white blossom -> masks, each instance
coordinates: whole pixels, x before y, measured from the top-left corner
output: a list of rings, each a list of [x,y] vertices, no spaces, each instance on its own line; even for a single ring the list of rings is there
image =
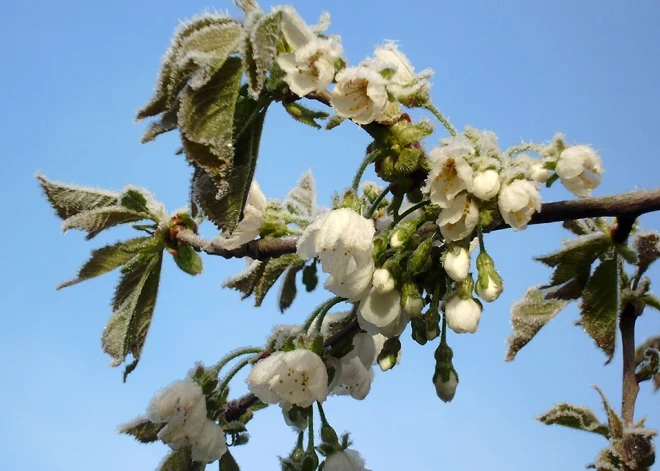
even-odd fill
[[[366,464],[364,460],[357,451],[349,449],[334,452],[325,459],[324,466],[324,471],[371,471],[366,468]]]
[[[603,171],[601,158],[598,155],[591,147],[584,145],[578,145],[566,148],[560,155],[556,167],[556,173],[561,179],[563,185],[570,191],[576,195],[582,197],[586,197],[590,195],[592,190],[600,185]]]
[[[432,168],[424,190],[429,193],[430,202],[444,208],[449,207],[456,196],[463,191],[472,189],[473,177],[473,170],[465,157],[475,154],[474,148],[467,139],[451,139],[446,145],[432,149],[429,153]]]
[[[340,58],[343,51],[337,38],[321,38],[313,37],[308,43],[291,53],[282,54],[277,57],[277,63],[286,74],[285,80],[292,92],[302,97],[314,92],[325,91],[335,78],[335,59]]]
[[[333,90],[331,100],[331,105],[339,116],[350,118],[357,124],[368,124],[376,120],[385,109],[388,102],[386,87],[388,83],[376,70],[367,66],[359,66],[357,67],[347,68],[338,73],[336,77],[337,84]]]
[[[373,278],[373,286],[379,294],[385,294],[391,292],[395,287],[395,283],[394,279],[388,270],[383,268],[381,268],[374,271]]]
[[[498,299],[503,290],[503,284],[489,275],[488,278],[488,284],[486,288],[482,289],[480,282],[476,284],[476,291],[478,296],[484,301],[488,302],[492,302]]]
[[[403,308],[406,313],[410,316],[419,316],[424,306],[424,303],[421,297],[415,297],[409,296],[406,300]]]
[[[372,262],[374,227],[373,221],[365,218],[348,208],[341,208],[323,214],[307,227],[297,243],[297,255],[304,259],[308,259],[318,255],[323,271],[332,275],[336,283],[344,282],[351,273],[358,269],[362,269]]]
[[[474,299],[470,298],[464,300],[459,296],[455,294],[448,301],[445,308],[445,314],[448,326],[456,333],[476,333],[481,316],[481,307]]]
[[[370,365],[366,368],[358,356],[346,360],[342,360],[338,378],[337,386],[332,391],[333,394],[340,395],[349,395],[355,399],[361,400],[366,397],[370,390],[373,377],[373,372]]]
[[[369,292],[365,299],[360,302],[358,313],[358,322],[361,328],[372,335],[379,333],[389,338],[401,334],[409,321],[409,315],[401,308],[401,295],[397,289],[385,294],[381,294],[373,287]]]
[[[372,258],[365,266],[358,268],[356,262],[353,260],[349,262],[348,275],[341,281],[333,275],[329,276],[324,284],[324,287],[338,296],[346,298],[351,302],[355,302],[359,301],[365,297],[372,285],[372,278],[374,271],[374,263]]]
[[[442,210],[436,222],[445,240],[450,241],[456,241],[461,240],[469,236],[477,226],[479,215],[479,209],[475,201],[466,193],[461,193],[452,200],[451,206]]]
[[[534,213],[541,210],[541,199],[537,185],[527,180],[516,180],[504,186],[500,191],[498,201],[500,212],[505,222],[511,226],[514,230],[521,230],[526,228]]]
[[[259,235],[265,217],[267,206],[266,198],[256,180],[253,179],[248,195],[244,211],[243,217],[234,230],[229,236],[222,235],[214,239],[213,243],[227,250],[232,250],[237,248],[244,244],[253,240]]]
[[[449,381],[443,382],[441,374],[436,373],[434,377],[434,383],[437,395],[443,402],[451,402],[454,398],[458,383],[458,379],[456,373],[451,369],[448,380]]]
[[[212,420],[207,418],[204,423],[199,437],[193,443],[191,451],[193,460],[207,463],[211,463],[220,459],[227,449],[224,432],[220,426]]]
[[[395,42],[386,42],[385,44],[377,48],[374,53],[377,59],[383,63],[388,65],[396,71],[391,78],[387,88],[396,98],[405,100],[418,94],[427,92],[429,85],[428,79],[432,76],[432,70],[425,70],[419,74],[415,74],[414,69],[405,55],[400,51]]]
[[[376,227],[376,233],[380,234],[392,225],[394,218],[393,214],[384,211],[376,221],[375,225]],[[420,218],[424,213],[424,209],[416,209],[399,220],[398,224],[401,225],[407,222]],[[415,205],[406,199],[404,200],[399,209],[399,213],[402,214]]]
[[[475,175],[473,180],[471,193],[483,201],[488,201],[497,195],[500,189],[500,177],[498,172],[492,169],[488,169]]]
[[[531,178],[535,181],[541,183],[545,183],[548,179],[550,177],[550,173],[548,169],[547,170],[541,161],[535,160],[530,165],[529,169]]]
[[[264,402],[271,404],[279,403],[283,409],[288,410],[293,404],[304,408],[310,406],[317,401],[322,402],[326,399],[328,392],[328,377],[325,365],[319,356],[308,350],[298,349],[288,352],[276,352],[255,364],[246,381],[251,392]]]
[[[281,30],[284,37],[288,44],[293,50],[297,50],[303,47],[317,37],[316,36],[310,27],[300,16],[294,8],[290,7],[284,7],[282,10]]]
[[[468,275],[470,267],[470,259],[468,251],[463,247],[455,246],[450,248],[443,254],[443,267],[450,278],[456,282],[460,282],[466,279]]]

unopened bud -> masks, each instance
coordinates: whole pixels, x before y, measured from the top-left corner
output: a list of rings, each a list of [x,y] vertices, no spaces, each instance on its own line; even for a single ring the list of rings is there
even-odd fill
[[[439,328],[440,316],[438,310],[431,309],[425,317],[426,325],[426,337],[429,341],[433,340],[439,336],[440,332]]]
[[[550,173],[548,169],[546,169],[542,163],[538,161],[535,162],[530,165],[530,174],[531,178],[537,182],[541,183],[545,183],[548,179],[550,177]]]
[[[403,284],[401,301],[404,311],[411,317],[416,317],[420,315],[424,305],[424,303],[421,297],[419,290],[415,284],[411,282],[407,282]]]
[[[386,340],[377,358],[378,363],[382,371],[386,371],[392,368],[396,365],[399,353],[401,349],[401,343],[398,337],[393,337]]]
[[[482,251],[477,258],[477,266],[479,271],[478,278],[476,285],[476,292],[481,299],[487,302],[493,302],[499,297],[503,290],[503,283],[501,278],[494,266],[494,263],[491,257],[486,253]]]
[[[452,366],[452,368],[447,368],[439,369],[437,368],[433,377],[433,382],[435,386],[437,396],[444,402],[451,402],[455,395],[458,383],[458,378],[456,373]]]
[[[373,281],[372,281],[374,289],[380,294],[386,294],[394,290],[395,286],[395,281],[392,275],[387,269],[383,268],[379,268],[374,271],[373,276]]]
[[[414,251],[408,262],[408,270],[409,274],[414,276],[427,271],[432,267],[432,259],[431,254],[433,247],[433,238],[429,237],[420,243]]]
[[[449,247],[447,251],[443,255],[442,263],[447,275],[453,280],[457,282],[461,282],[468,276],[470,265],[470,259],[468,251],[463,247],[454,245]]]
[[[412,337],[419,345],[425,345],[428,341],[426,337],[426,323],[423,315],[418,317],[412,317],[411,322]]]

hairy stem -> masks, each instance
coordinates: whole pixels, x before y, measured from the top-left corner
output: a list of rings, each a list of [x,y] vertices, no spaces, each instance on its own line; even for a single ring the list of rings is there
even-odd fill
[[[263,352],[263,348],[255,347],[246,347],[228,354],[216,363],[211,369],[215,375],[218,375],[222,368],[228,364],[232,360],[240,356],[248,354],[259,354]]]
[[[457,133],[454,127],[444,115],[429,101],[425,104],[422,108],[427,110],[433,114],[438,120],[444,126],[451,136],[455,136]]]
[[[353,189],[357,194],[361,180],[366,168],[378,158],[381,152],[377,150],[366,155],[361,164],[353,180],[352,185]]]

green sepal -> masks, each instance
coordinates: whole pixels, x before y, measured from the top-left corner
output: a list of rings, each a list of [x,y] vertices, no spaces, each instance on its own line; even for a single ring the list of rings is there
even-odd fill
[[[329,114],[325,112],[312,110],[303,106],[297,102],[284,102],[283,105],[288,114],[297,121],[317,129],[321,129],[323,127],[318,123],[316,121],[317,119],[324,120],[328,118]]]

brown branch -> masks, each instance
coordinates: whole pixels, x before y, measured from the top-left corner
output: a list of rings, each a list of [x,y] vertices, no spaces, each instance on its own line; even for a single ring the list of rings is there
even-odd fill
[[[570,220],[599,217],[618,217],[620,230],[615,229],[614,236],[626,240],[635,218],[642,214],[660,210],[660,188],[655,190],[639,191],[610,196],[553,202],[543,204],[541,211],[533,216],[529,225],[545,224]],[[212,241],[207,241],[188,230],[183,230],[176,235],[179,244],[192,246],[196,251],[228,258],[235,258],[248,257],[258,260],[278,257],[286,254],[295,253],[297,238],[265,238],[249,242],[234,250],[223,249]],[[510,228],[507,224],[502,223],[488,229],[486,232]]]

